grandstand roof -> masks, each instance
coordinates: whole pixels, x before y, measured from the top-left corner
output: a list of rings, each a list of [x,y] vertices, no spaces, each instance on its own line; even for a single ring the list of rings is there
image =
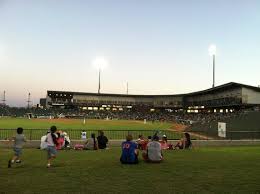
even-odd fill
[[[80,92],[62,91],[56,91],[48,90],[47,93],[57,93],[81,95],[103,96],[110,96],[133,97],[151,97],[149,98],[156,97],[170,97],[189,96],[198,95],[210,93],[213,93],[229,89],[234,88],[243,87],[247,88],[260,92],[260,88],[258,87],[248,85],[234,82],[230,82],[225,84],[204,90],[189,93],[185,94],[175,94],[157,95],[146,95],[128,94],[121,94],[107,93],[103,93],[97,94],[99,93]]]
[[[184,95],[192,96],[190,95],[198,95],[202,94],[218,92],[221,91],[233,88],[243,87],[255,90],[255,91],[259,91],[260,93],[260,88],[258,87],[248,85],[234,82],[231,82],[218,86],[204,90],[196,92],[192,92]]]
[[[162,97],[170,96],[168,97],[177,96],[175,97],[179,96],[183,96],[183,94],[177,94],[173,95],[175,94],[168,95],[170,94],[164,95],[145,95],[129,94],[122,94],[106,93],[99,93],[101,94],[95,93],[82,92],[78,92],[62,91],[54,91],[48,90],[47,93],[60,93],[81,95],[86,95],[103,96],[113,96],[130,97],[152,97],[150,98],[155,97],[159,97],[164,96]]]

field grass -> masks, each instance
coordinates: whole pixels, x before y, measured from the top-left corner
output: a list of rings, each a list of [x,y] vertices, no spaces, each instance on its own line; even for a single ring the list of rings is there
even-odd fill
[[[142,161],[137,165],[123,165],[119,164],[120,148],[112,148],[109,150],[87,151],[76,151],[72,150],[59,152],[58,157],[54,163],[54,167],[50,169],[46,169],[46,152],[34,149],[24,149],[23,163],[15,166],[10,169],[7,168],[7,160],[12,156],[12,151],[7,149],[1,150],[0,171],[0,178],[1,192],[6,193],[108,193],[259,193],[260,189],[260,147],[240,147],[197,148],[193,150],[183,151],[170,151],[164,152],[165,161],[160,164],[147,164]]]
[[[21,118],[0,118],[0,140],[8,138],[15,134],[15,130],[10,129],[15,129],[20,126],[24,128],[24,133],[28,139],[39,140],[42,135],[46,134],[47,129],[49,129],[51,125],[56,125],[59,130],[66,131],[69,135],[71,139],[81,139],[81,130],[86,130],[88,136],[92,133],[98,134],[98,130],[104,130],[106,135],[110,139],[124,139],[127,134],[131,132],[135,139],[141,134],[145,136],[153,135],[155,130],[165,130],[163,134],[167,134],[170,139],[178,139],[183,135],[180,133],[174,133],[170,131],[167,131],[167,129],[175,127],[173,123],[165,122],[148,122],[144,125],[143,121],[123,120],[100,120],[94,119],[86,120],[86,124],[83,124],[83,120],[77,119],[30,119],[32,120]]]
[[[56,125],[60,129],[77,129],[100,130],[100,129],[107,130],[113,130],[117,129],[124,130],[147,130],[162,129],[166,129],[170,128],[173,124],[168,122],[148,122],[144,125],[143,121],[123,120],[106,120],[88,119],[84,125],[82,119],[36,119],[14,118],[0,118],[0,129],[15,129],[20,126],[27,129],[49,129],[51,125]]]

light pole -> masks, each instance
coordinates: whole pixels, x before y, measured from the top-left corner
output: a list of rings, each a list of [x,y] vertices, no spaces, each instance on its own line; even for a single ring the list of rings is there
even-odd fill
[[[100,83],[100,77],[101,69],[99,67],[99,77],[98,90],[98,94],[100,94],[100,86],[101,88]]]
[[[215,63],[216,49],[216,45],[210,45],[209,50],[209,55],[212,56],[213,62],[213,81],[212,88],[216,87],[215,86]]]
[[[29,91],[28,96],[27,102],[28,104],[27,108],[29,109],[30,108],[31,98],[31,93]]]
[[[4,107],[6,104],[6,91],[4,91],[3,96],[3,101],[2,99],[3,103]]]
[[[98,94],[100,94],[101,86],[101,70],[103,70],[108,64],[106,60],[103,58],[100,57],[96,58],[93,62],[94,67],[97,69],[98,69]]]

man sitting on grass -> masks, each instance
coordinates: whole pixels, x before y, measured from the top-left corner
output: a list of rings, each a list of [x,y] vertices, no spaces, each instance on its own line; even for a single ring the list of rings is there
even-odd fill
[[[162,161],[163,159],[161,144],[159,142],[159,138],[158,136],[154,136],[152,142],[150,142],[147,144],[147,148],[146,152],[143,153],[142,156],[143,154],[143,159],[148,162],[153,162],[157,163]]]
[[[133,140],[132,142],[133,138],[132,135],[127,135],[126,137],[126,141],[122,143],[122,154],[120,160],[122,164],[137,164],[138,162],[138,146]]]
[[[108,138],[105,136],[103,131],[99,131],[99,136],[97,138],[98,144],[98,148],[101,149],[106,149],[107,148]]]

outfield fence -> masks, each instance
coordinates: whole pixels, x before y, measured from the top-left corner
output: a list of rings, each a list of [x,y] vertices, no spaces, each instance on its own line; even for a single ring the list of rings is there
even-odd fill
[[[202,131],[185,131],[191,134],[191,138],[195,140],[225,140],[223,139],[231,140],[250,139],[248,140],[260,139],[260,131],[228,131],[226,134],[226,138],[221,138],[216,135],[218,134],[213,135],[211,131],[207,133],[208,132]],[[119,140],[125,139],[126,135],[131,134],[135,140],[139,135],[143,135],[144,137],[153,136],[158,130],[121,130],[117,129],[115,130],[103,130],[108,139]],[[47,129],[24,129],[24,134],[28,140],[40,140],[41,137],[47,133]],[[183,132],[174,131],[168,130],[159,130],[158,135],[161,136],[166,135],[169,140],[175,140],[179,139],[183,137]],[[63,131],[67,133],[72,140],[81,140],[81,135],[82,129],[63,129]],[[4,140],[8,139],[16,134],[16,129],[0,129],[0,140]],[[87,133],[87,137],[90,137],[91,133],[98,135],[99,130],[85,130]]]
[[[194,131],[192,130],[188,132],[191,133],[198,135],[196,136],[201,135],[207,137],[206,139],[214,139],[219,140],[223,139],[230,140],[242,140],[246,139],[249,140],[260,139],[260,129],[258,130],[243,130],[239,131],[231,130],[226,131],[226,137],[224,138],[218,137],[218,131],[216,130],[209,130],[197,131],[199,130]]]
[[[133,135],[133,139],[137,139],[139,135],[143,135],[144,137],[153,136],[156,132],[158,130],[120,130],[116,129],[118,130],[104,130],[104,132],[108,139],[116,139],[114,140],[121,139],[125,139],[125,137],[129,134]],[[24,132],[24,134],[28,140],[38,140],[44,135],[47,133],[47,129],[24,129],[23,134]],[[80,140],[81,139],[81,135],[82,129],[63,129],[63,131],[67,133],[69,135],[70,139],[76,140]],[[8,139],[16,134],[16,129],[0,129],[0,140],[4,140]],[[166,135],[168,139],[178,139],[182,138],[182,133],[178,133],[166,130],[160,130],[158,134],[159,135]],[[97,137],[99,130],[85,130],[87,133],[87,137],[90,137],[91,133],[94,133]]]
[[[260,139],[260,130],[258,131],[250,131],[244,130],[246,131],[227,131],[227,139],[233,140],[248,139],[252,139],[252,140],[256,139]]]

